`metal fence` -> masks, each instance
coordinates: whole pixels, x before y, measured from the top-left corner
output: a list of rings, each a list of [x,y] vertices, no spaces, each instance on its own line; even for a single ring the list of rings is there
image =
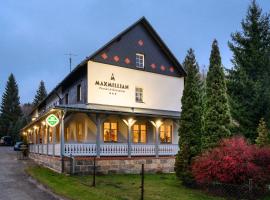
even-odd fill
[[[249,183],[240,185],[232,184],[217,183],[205,184],[201,184],[199,187],[208,193],[218,196],[224,197],[227,199],[248,200],[253,200],[262,199],[264,196],[269,195],[269,186],[267,185],[258,187],[254,181],[249,179]]]

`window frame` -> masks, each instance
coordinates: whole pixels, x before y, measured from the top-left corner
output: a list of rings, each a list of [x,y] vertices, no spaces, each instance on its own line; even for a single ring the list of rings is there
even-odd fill
[[[116,122],[112,121],[106,121],[104,122],[103,123],[103,142],[106,143],[118,143],[118,130],[119,128],[117,120]],[[109,125],[109,136],[110,140],[108,141],[106,140],[105,142],[105,123],[108,123]],[[111,140],[112,136],[111,138],[112,130],[115,130],[116,132],[116,141]],[[116,129],[112,129],[112,124],[116,124]]]
[[[143,99],[144,95],[143,94],[144,89],[141,87],[137,87],[136,85],[135,90],[135,102],[138,103],[144,103]],[[140,90],[142,91],[137,91]],[[140,95],[137,95],[138,94]],[[138,97],[140,98],[137,98]]]
[[[145,55],[141,53],[136,53],[135,62],[136,68],[140,69],[144,69],[145,67]]]
[[[148,141],[147,136],[148,129],[147,128],[147,123],[135,123],[132,127],[132,137],[133,135],[132,139],[132,143],[137,144],[147,144]],[[134,132],[135,134],[134,126],[138,125],[136,126],[138,126],[138,130],[135,131],[138,131],[138,142],[134,142],[134,134],[135,136]],[[145,131],[145,142],[142,142],[141,138],[142,136],[142,131]],[[142,126],[145,126],[145,130],[142,130]]]
[[[173,136],[173,126],[170,124],[162,124],[160,127],[159,133],[159,137],[160,143],[165,144],[172,144]],[[170,127],[170,134],[169,132],[170,136],[170,141],[166,140],[167,133],[167,128],[165,127]],[[164,132],[163,134],[164,136],[165,140],[162,140],[161,137],[161,133]],[[164,127],[164,131],[161,131],[161,127],[163,126]]]
[[[77,102],[83,101],[82,100],[82,88],[81,83],[77,85]]]

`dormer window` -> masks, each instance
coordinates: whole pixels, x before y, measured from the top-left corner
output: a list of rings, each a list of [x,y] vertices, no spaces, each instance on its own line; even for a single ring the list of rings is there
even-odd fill
[[[136,53],[136,67],[139,68],[143,69],[144,67],[144,54]]]

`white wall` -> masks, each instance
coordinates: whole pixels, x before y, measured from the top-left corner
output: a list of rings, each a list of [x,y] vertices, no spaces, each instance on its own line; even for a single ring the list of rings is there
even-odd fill
[[[89,61],[88,64],[88,103],[97,104],[120,106],[139,108],[144,108],[161,110],[174,111],[181,111],[181,99],[183,91],[184,83],[184,78],[180,78],[153,73],[121,67]],[[102,82],[104,81],[112,83],[118,83],[128,85],[128,89],[119,89],[112,87],[96,85],[96,81]],[[144,103],[136,103],[135,98],[135,87],[139,87],[143,88],[143,99]],[[111,80],[112,73],[114,75],[115,81]]]

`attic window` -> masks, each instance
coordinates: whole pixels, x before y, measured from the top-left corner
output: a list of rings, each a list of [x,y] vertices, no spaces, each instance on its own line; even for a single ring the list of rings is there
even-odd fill
[[[144,54],[142,54],[136,53],[136,67],[139,68],[143,69],[144,67]]]

